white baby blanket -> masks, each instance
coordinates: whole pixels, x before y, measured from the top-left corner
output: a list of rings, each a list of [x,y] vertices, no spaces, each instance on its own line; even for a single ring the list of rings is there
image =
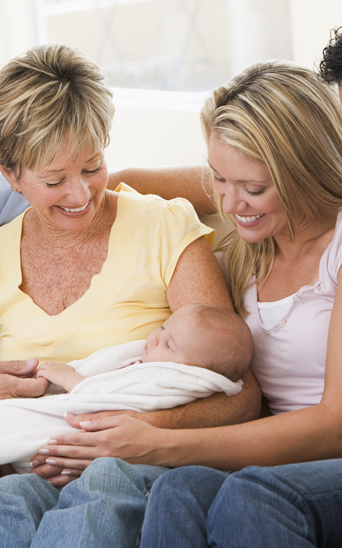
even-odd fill
[[[242,386],[242,381],[232,382],[225,377],[206,369],[168,362],[133,363],[140,359],[143,351],[144,341],[136,341],[99,350],[86,359],[74,361],[70,363],[81,375],[87,377],[70,392],[36,398],[0,400],[0,464],[13,463],[17,472],[24,472],[30,469],[29,461],[51,437],[76,431],[64,421],[63,414],[68,411],[75,414],[90,413],[105,410],[120,410],[129,409],[141,412],[145,412],[174,407],[188,403],[198,398],[205,398],[216,392],[225,392],[228,396],[238,394]],[[54,391],[57,387],[52,386],[49,391]]]

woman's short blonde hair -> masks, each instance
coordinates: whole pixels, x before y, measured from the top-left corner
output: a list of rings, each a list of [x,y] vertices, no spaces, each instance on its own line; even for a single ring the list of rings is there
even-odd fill
[[[269,170],[283,205],[291,237],[295,235],[299,222],[315,222],[328,208],[342,207],[342,110],[336,94],[324,84],[320,78],[311,71],[288,62],[275,61],[253,65],[226,85],[215,90],[205,103],[201,113],[202,125],[208,142],[213,131],[218,139],[234,148],[247,157],[265,163]],[[253,244],[241,240],[235,230],[230,237],[228,269],[235,308],[244,314],[243,296],[254,274],[258,285],[264,281],[271,269],[276,250],[276,244],[272,238]]]
[[[59,152],[63,139],[67,134],[70,155],[82,151],[86,148],[96,149],[105,147],[109,141],[109,133],[114,113],[112,92],[104,86],[102,74],[96,65],[78,50],[59,44],[53,44],[34,48],[9,62],[0,72],[0,163],[9,170],[18,165],[32,169],[51,163]]]

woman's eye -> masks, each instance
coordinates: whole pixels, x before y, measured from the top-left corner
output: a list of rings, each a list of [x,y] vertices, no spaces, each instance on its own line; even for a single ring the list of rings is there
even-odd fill
[[[96,169],[92,170],[84,170],[85,173],[90,174],[94,174],[100,171],[102,166],[97,167]]]
[[[223,178],[221,178],[215,175],[213,175],[213,177],[214,181],[222,183],[226,182],[227,181]]]
[[[260,195],[264,193],[265,189],[262,189],[258,191],[250,191],[247,189],[245,189],[248,194],[254,196]]]
[[[63,182],[63,178],[62,180],[56,183],[46,183],[46,186],[50,188],[56,187],[62,183]]]

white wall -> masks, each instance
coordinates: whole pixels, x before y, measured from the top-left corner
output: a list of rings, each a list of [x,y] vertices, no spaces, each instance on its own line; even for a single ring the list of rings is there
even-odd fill
[[[288,57],[300,64],[313,68],[314,61],[319,62],[322,52],[330,37],[330,29],[342,25],[342,0],[247,0],[229,0],[225,16],[231,19],[231,32],[229,36],[224,37],[226,47],[230,49],[230,59],[234,59],[233,72],[239,72],[249,63],[268,57]],[[115,166],[202,163],[206,158],[206,149],[199,122],[200,99],[195,105],[195,109],[190,112],[175,109],[149,108],[143,103],[135,106],[122,103],[120,97],[117,97],[117,111],[114,121],[113,138],[108,157],[109,165]],[[256,33],[257,27],[260,32]]]
[[[342,4],[341,0],[291,0],[291,8],[293,51],[294,60],[298,63],[313,69],[314,62],[318,63],[322,56],[322,51],[328,42],[330,35],[330,29],[340,26],[342,26]]]
[[[114,94],[114,102],[116,107],[110,144],[106,151],[106,155],[109,167],[145,166],[175,164],[198,164],[206,161],[206,147],[200,124],[200,111],[204,98],[204,94],[195,94],[131,90],[115,89]]]
[[[0,19],[1,23],[0,42],[0,66],[6,63],[12,58],[32,47],[35,43],[34,6],[34,0],[0,0]]]

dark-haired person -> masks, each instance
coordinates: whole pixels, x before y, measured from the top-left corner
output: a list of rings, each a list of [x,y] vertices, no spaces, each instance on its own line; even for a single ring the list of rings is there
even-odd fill
[[[342,103],[342,89],[341,85],[342,81],[342,27],[338,27],[332,30],[332,35],[328,44],[323,51],[323,57],[319,66],[320,74],[324,81],[329,84],[338,84],[339,88],[338,89],[341,101]]]

